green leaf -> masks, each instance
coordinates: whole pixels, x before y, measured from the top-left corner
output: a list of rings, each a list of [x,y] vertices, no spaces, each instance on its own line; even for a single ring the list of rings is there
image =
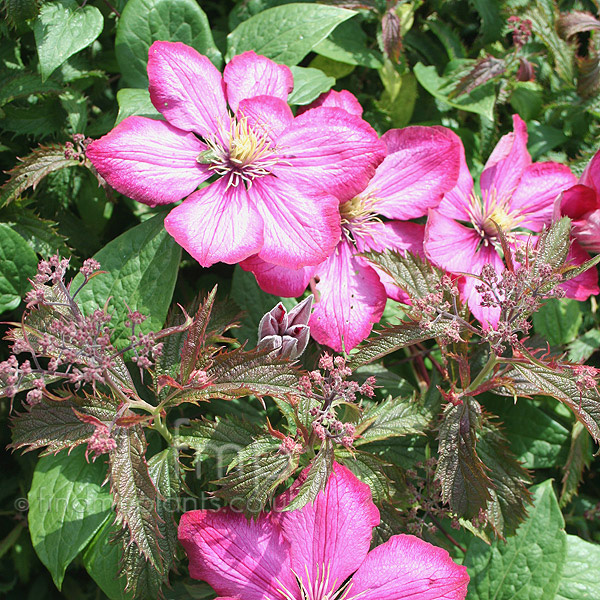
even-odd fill
[[[124,82],[127,86],[135,88],[148,88],[148,81],[146,69],[148,60],[148,51],[153,42],[159,40],[185,43],[205,55],[220,69],[222,62],[221,54],[214,43],[209,23],[205,13],[194,0],[129,0],[126,4],[118,23],[115,45],[115,51]]]
[[[462,403],[456,405],[448,404],[439,428],[439,456],[435,478],[441,482],[442,499],[449,504],[451,509],[463,517],[470,518],[477,516],[480,510],[485,510],[492,498],[489,490],[491,482],[486,472],[486,468],[476,452],[476,435],[480,419],[480,410],[474,401],[465,398]]]
[[[0,189],[0,206],[4,206],[16,199],[26,190],[30,188],[34,189],[45,176],[52,172],[68,167],[77,166],[81,164],[78,160],[65,157],[65,146],[51,145],[49,146],[39,146],[12,169],[8,173],[11,177]]]
[[[44,139],[50,136],[54,136],[60,131],[65,119],[65,113],[56,97],[41,98],[34,106],[24,106],[9,104],[0,113],[0,128],[17,134],[31,136],[40,139]]]
[[[600,330],[592,329],[569,344],[568,351],[568,356],[570,361],[578,363],[588,360],[597,349],[600,348]]]
[[[231,289],[231,297],[246,314],[242,317],[240,327],[234,330],[234,334],[240,342],[248,341],[248,347],[256,347],[258,331],[258,325],[264,314],[276,306],[278,302],[282,302],[288,311],[296,305],[296,300],[287,298],[281,298],[268,294],[260,289],[253,274],[243,270],[237,265],[234,271]]]
[[[37,271],[37,257],[26,241],[7,224],[0,223],[0,313],[17,308],[26,292],[30,289],[29,278],[33,278]]]
[[[336,458],[342,462],[362,481],[368,484],[372,492],[373,501],[378,504],[390,499],[390,481],[385,472],[385,468],[390,465],[383,460],[369,453],[360,451],[348,452],[350,451],[337,451]]]
[[[128,312],[127,305],[132,310],[137,310],[148,317],[136,330],[146,333],[160,329],[164,324],[176,281],[181,249],[166,231],[163,225],[164,216],[160,214],[125,232],[110,242],[93,257],[100,262],[104,273],[91,279],[78,295],[77,301],[85,315],[90,313],[109,302],[109,311],[114,315],[111,325],[115,327],[116,337],[112,340],[116,347],[121,348],[127,346],[131,331],[125,324]],[[78,275],[73,281],[72,289],[76,290],[83,281],[82,275]]]
[[[567,554],[562,577],[558,590],[554,600],[595,600],[600,597],[600,582],[598,575],[600,568],[600,546],[586,541],[574,535],[567,535]]]
[[[279,453],[274,453],[255,457],[250,461],[238,465],[227,475],[218,481],[219,489],[213,494],[230,503],[238,510],[242,511],[246,514],[255,514],[261,511],[272,497],[279,485],[294,473],[298,465],[298,456]]]
[[[571,444],[567,460],[564,464],[564,472],[560,497],[560,505],[565,506],[569,503],[576,493],[580,483],[582,482],[584,470],[589,467],[592,460],[591,438],[581,423],[578,421],[573,424],[571,439]]]
[[[367,47],[367,37],[356,18],[353,18],[340,24],[328,37],[317,44],[312,50],[318,54],[339,62],[376,69],[380,69],[383,65],[383,56],[379,53],[372,50]]]
[[[468,94],[463,95],[457,98],[449,99],[449,95],[451,88],[448,80],[438,75],[435,66],[426,66],[421,63],[417,63],[413,71],[418,81],[423,87],[428,92],[436,98],[455,108],[462,110],[479,114],[493,121],[494,119],[494,109],[496,97],[495,90],[495,83],[492,81],[478,87]]]
[[[469,545],[463,563],[468,569],[470,577],[468,600],[547,600],[555,597],[560,581],[567,552],[567,538],[564,528],[564,522],[550,479],[532,488],[533,496],[533,506],[529,508],[528,518],[519,527],[515,535],[510,537],[506,541],[496,540],[490,546],[478,538],[474,538]]]
[[[40,559],[49,570],[57,587],[61,589],[66,568],[89,542],[111,513],[112,498],[107,486],[102,486],[106,473],[104,461],[87,462],[83,448],[79,448],[70,453],[62,451],[59,455],[42,457],[35,469],[31,489],[28,496],[29,508],[28,521],[33,545]]]
[[[319,493],[324,490],[328,480],[333,470],[334,453],[332,443],[327,440],[321,447],[317,455],[310,464],[308,468],[308,472],[304,474],[301,483],[297,489],[297,493],[289,503],[283,509],[284,511],[299,510],[307,504],[313,502]]]
[[[253,50],[258,54],[266,56],[277,62],[291,66],[296,65],[340,24],[353,16],[355,12],[333,6],[305,3],[294,3],[283,6],[273,7],[249,18],[236,27],[228,36],[227,60],[248,50]]]
[[[485,399],[485,408],[499,417],[504,426],[504,433],[510,443],[510,447],[512,451],[525,468],[531,469],[550,468],[564,465],[568,452],[569,430],[565,427],[555,418],[538,408],[534,401],[527,398],[519,398],[516,404],[510,399],[490,398]]]
[[[469,2],[479,14],[482,22],[481,27],[482,38],[481,43],[486,44],[497,40],[501,37],[503,29],[503,21],[501,11],[501,4],[499,0],[469,0]]]
[[[564,217],[554,223],[540,234],[536,248],[537,252],[534,268],[534,272],[537,276],[541,267],[548,265],[555,269],[560,268],[565,262],[571,243],[571,219]]]
[[[543,87],[535,82],[526,81],[528,82],[517,82],[512,92],[510,99],[511,105],[523,120],[528,121],[537,117],[539,114],[543,104]]]
[[[148,89],[130,88],[123,88],[117,92],[117,101],[119,106],[119,110],[115,124],[116,125],[129,116],[141,116],[158,119],[162,119],[162,117],[151,102]]]
[[[403,378],[383,366],[379,363],[374,363],[359,368],[354,371],[353,377],[361,384],[365,382],[368,377],[376,377],[376,393],[381,397],[385,399],[389,396],[396,397],[410,398],[414,396],[415,392],[415,388]]]
[[[335,83],[335,79],[328,76],[319,69],[294,66],[291,68],[294,80],[294,88],[288,99],[288,103],[292,105],[304,105],[308,104],[314,100],[321,94],[330,90]]]
[[[103,27],[103,17],[98,8],[88,5],[82,7],[74,0],[57,0],[42,5],[38,16],[32,24],[40,63],[40,69],[42,80],[46,80],[53,72],[57,68],[73,55],[92,44],[102,31]]]
[[[583,319],[583,314],[581,308],[581,302],[573,299],[562,298],[562,299],[548,299],[545,304],[533,314],[533,323],[535,332],[541,335],[552,345],[559,346],[573,341],[576,337]]]
[[[49,81],[43,82],[38,74],[23,72],[18,73],[4,80],[0,93],[0,107],[16,99],[26,98],[33,94],[59,94],[62,90],[60,84],[55,81]]]

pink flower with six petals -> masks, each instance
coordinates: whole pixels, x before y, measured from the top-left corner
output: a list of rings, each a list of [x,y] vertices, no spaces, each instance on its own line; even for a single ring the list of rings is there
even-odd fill
[[[324,107],[295,118],[286,102],[294,83],[290,69],[249,51],[231,59],[222,76],[207,58],[183,43],[155,42],[149,50],[148,74],[151,100],[165,121],[131,116],[87,148],[87,155],[101,175],[119,192],[152,206],[187,199],[169,213],[164,223],[167,230],[203,267],[219,262],[236,263],[254,254],[271,263],[295,269],[320,263],[331,251],[339,239],[338,196],[352,197],[369,179],[386,152],[374,131],[365,121],[338,108]],[[212,177],[216,180],[196,192],[197,186]]]
[[[495,223],[499,225],[508,237],[512,246],[520,239],[527,240],[527,231],[538,232],[552,221],[553,205],[557,197],[577,181],[567,166],[553,162],[533,163],[527,148],[527,127],[518,115],[513,115],[513,132],[503,136],[487,161],[480,178],[481,195],[477,193],[466,163],[464,152],[461,143],[461,170],[457,186],[445,195],[437,209],[430,211],[426,227],[424,248],[427,255],[434,263],[452,273],[468,273],[480,275],[485,264],[491,264],[499,275],[505,270]],[[476,289],[480,282],[475,278],[466,276],[462,294],[474,316],[484,325],[496,327],[499,316],[498,307],[481,307],[481,295]],[[598,291],[596,273],[588,272],[564,285],[568,296],[581,300]],[[571,259],[578,264],[582,262],[581,249],[575,246],[571,250]]]
[[[379,513],[372,501],[370,488],[356,478],[348,468],[334,462],[334,469],[324,492],[320,492],[315,501],[298,510],[287,512],[262,513],[255,520],[247,520],[244,515],[225,509],[216,512],[204,510],[193,511],[183,514],[179,527],[179,538],[190,559],[190,576],[206,581],[220,594],[220,600],[358,600],[465,600],[469,578],[465,568],[454,563],[447,552],[411,535],[397,535],[369,552],[373,528],[379,524]],[[278,505],[286,506],[307,474],[306,469],[291,489],[278,500]]]
[[[457,180],[460,162],[460,141],[448,130],[441,127],[415,127],[389,131],[381,137],[389,152],[369,182],[351,198],[339,196],[342,237],[330,256],[318,266],[292,270],[270,264],[259,255],[241,262],[242,268],[253,272],[262,289],[278,296],[299,296],[313,277],[317,282],[315,287],[318,301],[310,321],[311,334],[317,341],[338,351],[351,349],[368,336],[373,324],[380,320],[388,297],[402,301],[407,299],[387,275],[357,255],[367,251],[382,251],[389,249],[422,253],[424,226],[406,220],[426,215],[428,208],[438,206],[444,193],[452,189]],[[350,92],[330,92],[316,102],[317,106],[340,106],[359,115],[362,109]]]

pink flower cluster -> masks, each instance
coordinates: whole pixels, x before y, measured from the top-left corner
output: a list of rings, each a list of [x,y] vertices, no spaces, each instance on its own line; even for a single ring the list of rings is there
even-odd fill
[[[182,43],[156,42],[150,47],[148,69],[151,101],[165,120],[129,116],[107,135],[87,146],[87,155],[102,176],[118,191],[152,206],[185,200],[171,211],[165,221],[166,230],[204,267],[218,262],[237,263],[254,274],[263,290],[280,296],[299,297],[309,284],[317,300],[308,324],[313,338],[337,351],[350,350],[367,337],[373,325],[381,319],[387,298],[407,302],[407,297],[388,276],[361,257],[363,252],[389,249],[420,254],[448,272],[462,277],[461,296],[485,327],[496,327],[499,309],[483,304],[477,278],[487,263],[500,275],[505,270],[497,227],[501,227],[514,249],[552,221],[556,199],[563,193],[562,211],[575,219],[575,232],[589,249],[598,250],[600,216],[600,160],[594,160],[578,184],[567,166],[553,162],[533,163],[527,149],[526,125],[517,115],[513,119],[514,130],[502,138],[485,166],[478,187],[469,173],[461,140],[448,128],[415,126],[388,131],[380,138],[362,118],[362,107],[350,92],[329,92],[294,115],[286,102],[294,83],[290,69],[249,51],[232,59],[221,75],[208,59]],[[581,300],[598,291],[596,271],[590,271],[565,285],[567,295]],[[588,255],[575,243],[570,251],[573,263],[582,263]],[[427,215],[426,225],[410,221]]]
[[[281,510],[261,514],[252,521],[228,508],[217,511],[199,510],[184,513],[179,526],[179,538],[189,557],[191,577],[208,582],[217,591],[220,600],[398,600],[465,600],[469,578],[465,567],[454,563],[447,552],[411,535],[395,535],[382,545],[370,550],[373,529],[380,521],[379,511],[372,501],[370,487],[359,481],[347,467],[334,463],[334,469],[323,492],[319,493],[315,501],[298,510],[286,512],[281,511],[296,495],[307,474],[306,469],[291,488],[276,501],[275,506]]]

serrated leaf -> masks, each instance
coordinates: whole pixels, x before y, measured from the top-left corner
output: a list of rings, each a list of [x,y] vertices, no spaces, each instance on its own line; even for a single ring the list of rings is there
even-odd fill
[[[141,426],[127,427],[114,427],[112,435],[117,444],[115,449],[109,454],[109,476],[116,514],[116,522],[122,529],[126,529],[130,538],[129,547],[135,546],[132,551],[143,556],[159,572],[164,572],[164,565],[156,544],[159,535],[158,522],[159,517],[156,510],[158,495],[156,487],[149,473],[148,465],[145,458],[146,442]]]
[[[115,337],[110,341],[119,349],[128,346],[131,330],[124,325],[128,314],[128,307],[132,310],[138,310],[149,318],[135,329],[144,333],[159,330],[164,324],[174,288],[181,254],[181,248],[166,231],[163,224],[164,215],[160,214],[127,231],[110,242],[94,255],[105,273],[90,280],[77,296],[77,301],[84,314],[91,314],[94,310],[104,307],[108,301],[109,311],[113,316],[111,324],[115,329]],[[72,289],[76,290],[83,282],[83,277],[77,274],[72,283]]]
[[[571,242],[571,219],[564,217],[555,222],[547,229],[546,229],[539,235],[536,247],[537,252],[534,267],[534,274],[538,274],[541,267],[548,265],[555,269],[560,268],[565,262]]]
[[[251,461],[239,464],[228,474],[217,482],[219,489],[215,492],[215,496],[219,497],[232,504],[237,510],[241,510],[247,514],[255,514],[261,511],[272,497],[279,485],[294,473],[298,465],[298,456],[276,453],[256,457]]]
[[[562,487],[560,497],[560,505],[565,506],[569,503],[576,493],[579,486],[582,481],[584,470],[589,467],[592,460],[591,438],[581,423],[578,421],[573,424],[571,436],[571,443],[568,457],[564,465],[564,474],[562,480]]]
[[[298,64],[317,44],[323,40],[341,23],[354,16],[354,12],[333,6],[305,3],[294,3],[267,9],[239,24],[227,37],[228,43],[227,60],[250,49],[277,62],[291,66]]]
[[[530,495],[526,486],[530,484],[531,480],[528,473],[517,460],[509,448],[507,440],[497,428],[488,423],[483,429],[478,440],[477,453],[487,470],[487,474],[492,484],[489,490],[492,500],[487,504],[486,511],[488,522],[499,537],[505,537],[513,534],[517,527],[527,516],[526,504],[530,501]]]
[[[465,399],[461,404],[449,405],[444,412],[443,419],[439,427],[439,456],[435,478],[441,482],[442,498],[460,517],[471,518],[477,516],[480,510],[484,510],[492,499],[489,489],[491,483],[483,463],[476,452],[477,430],[480,425],[480,415],[473,400]]]
[[[600,441],[600,396],[596,388],[580,390],[576,384],[574,374],[568,370],[563,371],[536,364],[529,364],[513,363],[513,368],[522,375],[524,379],[537,388],[540,394],[552,396],[567,406],[583,424],[596,442]]]
[[[567,535],[567,554],[562,576],[557,593],[554,600],[594,600],[600,597],[600,582],[598,578],[598,572],[600,568],[600,548],[598,544],[588,542],[574,535]]]
[[[305,105],[310,103],[314,100],[321,94],[330,90],[335,84],[335,79],[326,75],[323,71],[315,68],[309,68],[294,66],[291,68],[294,81],[294,88],[288,98],[288,103],[292,105]]]
[[[6,18],[8,24],[15,28],[25,25],[26,21],[37,16],[39,8],[36,0],[6,0],[5,4]]]
[[[469,2],[479,14],[482,22],[481,25],[482,44],[487,44],[497,40],[501,37],[503,28],[503,21],[501,11],[501,3],[497,0],[469,0]]]
[[[157,119],[162,119],[162,115],[155,108],[150,99],[150,95],[148,89],[130,88],[122,88],[117,93],[117,99],[119,110],[115,124],[116,125],[129,116],[142,116]]]
[[[380,69],[383,65],[383,58],[379,52],[376,52],[367,47],[367,37],[356,18],[352,18],[338,25],[329,36],[314,46],[313,50],[318,54],[336,61],[353,65],[362,66],[375,69]]]
[[[358,382],[362,384],[370,377],[375,377],[376,381],[376,390],[377,395],[385,399],[389,396],[394,397],[410,398],[414,396],[415,392],[415,388],[407,381],[394,372],[389,370],[379,363],[373,363],[356,369],[353,374],[353,378]]]
[[[209,23],[206,14],[194,0],[129,0],[125,6],[118,23],[115,44],[115,52],[125,84],[133,88],[148,88],[148,79],[146,69],[148,58],[148,51],[153,42],[159,40],[185,43],[205,55],[220,69],[222,57],[214,43]]]
[[[577,363],[583,362],[589,359],[592,355],[600,346],[600,330],[594,329],[591,330],[582,335],[569,344],[568,351],[568,356],[570,361]]]
[[[57,587],[61,589],[66,568],[89,542],[111,513],[110,509],[112,501],[108,486],[102,486],[106,473],[105,464],[100,460],[88,464],[83,449],[79,448],[70,453],[63,452],[55,456],[42,457],[37,464],[28,498],[29,505],[28,522],[33,544],[40,559],[49,570]]]
[[[37,271],[37,257],[24,239],[8,225],[0,222],[0,313],[17,308],[20,303],[21,299],[30,288],[29,278],[33,278]]]
[[[206,371],[210,385],[201,392],[204,398],[231,398],[253,394],[260,397],[267,396],[274,396],[285,399],[289,394],[299,394],[297,386],[299,379],[299,372],[290,362],[274,356],[270,356],[268,352],[260,351],[245,351],[241,348],[229,352],[225,352],[215,356],[210,367]]]
[[[415,66],[413,71],[418,81],[423,87],[428,92],[436,98],[455,108],[462,110],[479,114],[490,120],[494,121],[494,110],[496,98],[495,85],[493,81],[487,83],[478,87],[468,94],[455,98],[450,98],[450,93],[449,80],[439,76],[435,66],[426,66],[419,62]]]
[[[391,398],[371,408],[356,427],[356,432],[362,436],[355,441],[355,447],[371,442],[386,439],[392,437],[400,437],[413,434],[423,434],[431,419],[431,415],[426,414],[418,402],[408,399],[396,398]]]
[[[47,79],[52,73],[57,68],[70,57],[88,46],[99,36],[103,28],[103,20],[102,13],[95,7],[90,5],[81,6],[74,0],[57,0],[50,3],[44,3],[40,9],[39,14],[32,24],[40,63],[40,70],[43,80]]]
[[[59,402],[43,399],[40,403],[27,407],[24,413],[17,413],[12,422],[12,441],[11,448],[27,451],[45,448],[47,453],[56,453],[64,449],[70,449],[87,441],[94,431],[94,427],[81,421],[77,416],[74,410],[91,415],[108,425],[112,424],[116,414],[116,407],[95,398],[93,405],[81,399],[67,400]]]
[[[8,172],[10,178],[0,189],[0,208],[16,199],[28,188],[34,189],[45,176],[52,172],[81,164],[78,160],[65,157],[65,146],[51,145],[52,146],[40,146],[23,159],[19,159],[21,162]]]
[[[574,340],[577,335],[580,326],[583,320],[583,314],[581,308],[581,302],[573,299],[564,298],[558,299],[553,298],[546,301],[533,315],[533,323],[535,332],[541,335],[552,345],[561,345],[566,344]]]
[[[341,451],[336,453],[336,459],[340,459],[360,480],[368,484],[371,489],[373,500],[377,505],[389,499],[390,495],[390,481],[385,472],[385,468],[389,465],[385,461],[369,453],[360,451],[356,451],[352,453],[347,451]]]
[[[333,470],[334,453],[332,443],[326,440],[319,450],[319,452],[310,464],[294,494],[293,499],[282,510],[286,511],[297,510],[301,509],[305,505],[314,501],[319,493],[324,490],[328,480]]]
[[[52,96],[41,97],[34,106],[23,106],[16,104],[7,104],[0,112],[0,129],[20,135],[32,136],[40,140],[53,136],[60,131],[65,119],[65,113],[58,99]]]
[[[506,541],[496,540],[490,545],[475,537],[468,546],[463,565],[467,566],[471,580],[469,584],[469,600],[546,600],[554,597],[559,585],[567,552],[567,538],[564,528],[564,521],[554,494],[551,481],[547,481],[531,489],[533,496],[533,506],[529,508],[527,519],[519,527],[515,535],[510,537]]]
[[[25,72],[19,72],[14,75],[5,79],[0,90],[0,107],[17,99],[26,98],[31,95],[44,94],[59,94],[62,90],[60,84],[55,81],[47,81],[43,82],[37,74]]]

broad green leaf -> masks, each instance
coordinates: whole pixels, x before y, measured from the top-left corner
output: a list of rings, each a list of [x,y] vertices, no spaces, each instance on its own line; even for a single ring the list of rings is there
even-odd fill
[[[67,114],[66,125],[66,131],[70,134],[81,133],[85,133],[88,119],[88,114],[87,99],[81,91],[75,90],[68,90],[60,94],[59,98],[62,107]]]
[[[32,24],[40,63],[40,69],[42,80],[46,80],[52,72],[73,55],[92,44],[102,31],[103,27],[103,17],[99,9],[90,5],[81,6],[74,0],[57,0],[42,4],[39,14]]]
[[[482,44],[487,44],[497,40],[501,37],[503,30],[503,21],[501,11],[501,4],[499,0],[469,0],[470,3],[480,15],[482,21],[481,26]]]
[[[385,399],[389,396],[396,397],[410,398],[414,396],[415,388],[407,381],[385,367],[379,363],[373,363],[356,369],[352,377],[362,384],[367,378],[372,376],[376,378],[376,393],[381,397]]]
[[[106,473],[105,462],[100,459],[94,462],[87,462],[83,448],[77,448],[69,454],[65,450],[57,455],[42,457],[35,469],[31,489],[28,496],[29,508],[28,521],[33,545],[40,559],[49,570],[57,587],[61,589],[66,568],[89,542],[111,513],[112,498],[107,486],[102,486]]]
[[[561,129],[544,124],[537,121],[532,121],[527,123],[529,136],[528,143],[528,149],[534,161],[542,157],[568,140],[568,136]]]
[[[287,504],[283,510],[288,511],[301,509],[305,505],[314,501],[319,493],[325,489],[328,480],[333,470],[334,453],[332,443],[328,440],[322,444],[317,455],[308,467],[308,472],[300,485],[294,498]]]
[[[26,292],[30,289],[29,278],[33,278],[37,271],[38,260],[36,255],[24,239],[8,225],[0,222],[0,313],[17,308]]]
[[[26,98],[33,94],[59,94],[62,90],[62,86],[55,81],[49,81],[43,82],[37,74],[25,72],[18,72],[18,73],[4,80],[0,93],[0,107],[16,99]]]
[[[577,421],[573,425],[571,437],[571,443],[567,460],[564,464],[564,472],[560,497],[560,504],[562,508],[567,505],[575,495],[579,486],[583,479],[584,470],[589,467],[592,460],[592,449],[591,439],[581,422]]]
[[[246,341],[249,348],[256,347],[258,332],[258,325],[264,314],[272,309],[281,301],[288,311],[296,305],[295,299],[281,298],[268,294],[260,289],[253,274],[243,270],[237,265],[234,271],[231,289],[231,297],[245,313],[241,320],[241,326],[232,332],[241,343]]]
[[[459,405],[448,405],[444,412],[443,419],[439,427],[439,457],[435,476],[441,485],[442,499],[449,504],[451,509],[460,516],[469,519],[478,515],[480,510],[485,510],[492,498],[489,490],[491,482],[488,476],[486,467],[476,452],[476,432],[480,425],[480,410],[474,401],[466,399]]]
[[[595,329],[591,329],[569,344],[568,351],[569,360],[573,362],[583,362],[590,358],[595,351],[600,347],[600,330]]]
[[[513,90],[510,98],[510,102],[515,111],[519,114],[523,120],[528,121],[537,117],[542,107],[543,101],[543,87],[537,82],[517,82]]]
[[[111,325],[115,327],[117,334],[113,342],[119,348],[127,346],[131,331],[125,324],[128,312],[127,306],[132,310],[137,310],[149,317],[138,327],[142,332],[155,331],[163,326],[171,300],[177,274],[181,251],[180,247],[167,233],[163,225],[164,216],[159,214],[126,232],[110,242],[93,257],[100,262],[102,270],[107,271],[91,279],[76,298],[85,315],[103,307],[109,300],[109,311],[114,315]],[[73,281],[72,289],[76,290],[83,281],[82,275],[78,275]]]
[[[321,94],[330,90],[335,83],[335,79],[328,76],[319,69],[293,66],[291,68],[294,80],[294,88],[288,99],[288,103],[292,105],[304,105],[308,104],[314,100]]]
[[[552,345],[561,345],[566,344],[574,340],[578,332],[583,319],[583,315],[580,302],[574,299],[562,298],[560,299],[550,299],[533,314],[533,323],[535,332],[541,335]]]
[[[560,582],[567,553],[567,538],[564,528],[564,522],[550,479],[532,488],[534,505],[528,508],[528,518],[520,525],[515,535],[510,537],[506,541],[496,540],[490,546],[476,537],[469,545],[463,564],[467,566],[471,580],[469,586],[468,600],[547,600],[555,597]]]
[[[562,577],[554,600],[595,600],[600,597],[600,580],[598,576],[600,569],[600,546],[586,541],[574,535],[567,535],[567,555]]]
[[[418,81],[431,95],[453,107],[462,110],[479,114],[491,120],[494,120],[494,109],[496,97],[495,92],[495,85],[493,81],[487,83],[478,87],[470,93],[456,98],[450,99],[448,95],[450,91],[449,81],[438,75],[435,66],[426,66],[421,63],[417,63],[413,71]]]
[[[81,165],[78,160],[65,157],[65,146],[51,145],[49,146],[40,146],[27,156],[8,172],[10,178],[0,189],[0,206],[4,206],[17,198],[26,190],[30,188],[34,189],[45,176],[55,171],[69,167]]]
[[[504,433],[509,441],[511,450],[524,467],[529,469],[550,468],[564,465],[568,453],[569,431],[557,420],[536,406],[535,402],[527,398],[519,398],[516,404],[509,398],[485,398],[485,409],[498,416],[503,424]]]
[[[160,113],[156,110],[151,101],[148,89],[132,88],[123,88],[117,92],[117,101],[119,106],[119,110],[115,124],[116,125],[129,116],[141,116],[158,119],[162,119]]]
[[[296,65],[340,24],[353,16],[355,12],[332,6],[308,3],[294,3],[268,9],[239,24],[228,36],[227,60],[250,49],[279,63],[291,66]]]
[[[314,47],[314,51],[318,54],[339,62],[376,69],[383,67],[383,56],[367,47],[367,37],[356,18],[354,18],[340,24],[328,37],[320,42]]]
[[[389,466],[385,461],[366,452],[358,451],[337,451],[335,457],[345,464],[359,479],[368,484],[372,492],[373,501],[379,505],[390,498],[390,480],[385,472],[386,466]]]
[[[148,50],[154,41],[168,41],[185,43],[205,55],[220,69],[222,62],[221,54],[214,43],[209,23],[205,13],[194,0],[129,0],[126,4],[118,23],[115,45],[116,56],[126,85],[135,88],[148,88],[148,81],[146,69],[148,58]]]

